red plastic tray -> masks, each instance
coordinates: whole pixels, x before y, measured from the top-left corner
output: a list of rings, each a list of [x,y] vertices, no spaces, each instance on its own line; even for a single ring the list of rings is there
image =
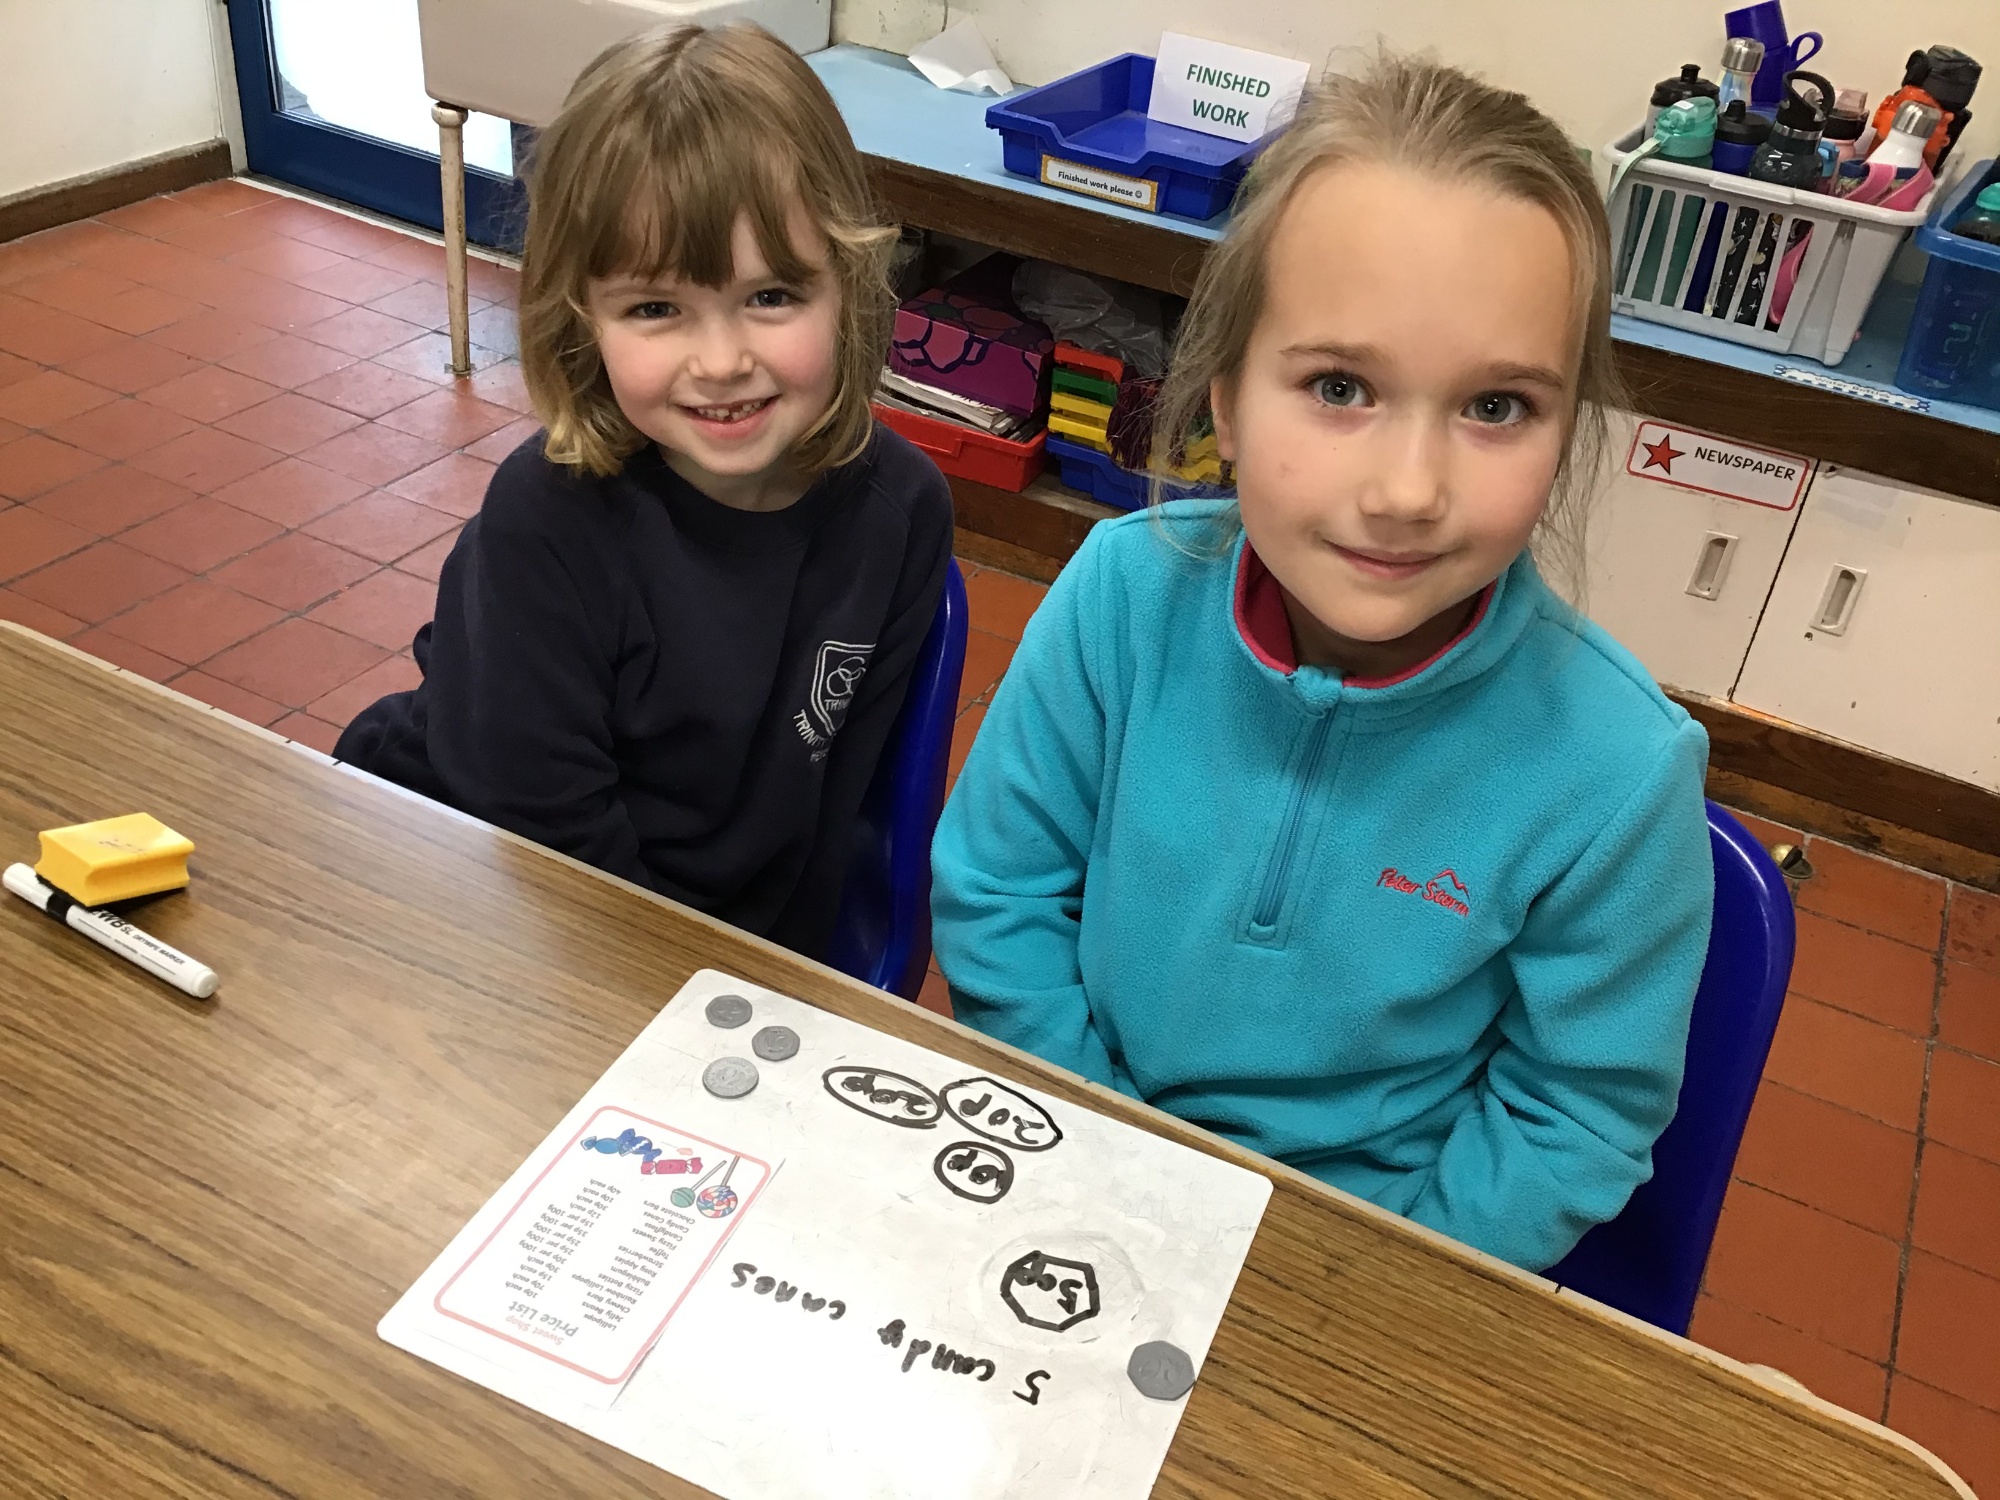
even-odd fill
[[[944,473],[1014,492],[1022,491],[1042,472],[1046,432],[1038,432],[1030,442],[1010,441],[949,422],[891,408],[877,403],[872,409],[882,422],[931,456]]]

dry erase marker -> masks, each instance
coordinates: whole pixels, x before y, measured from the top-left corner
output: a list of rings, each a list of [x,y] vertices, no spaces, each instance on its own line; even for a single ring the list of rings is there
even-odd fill
[[[219,982],[214,971],[108,912],[83,906],[41,879],[29,865],[18,863],[8,866],[0,880],[7,889],[57,921],[85,935],[143,969],[196,998],[209,998]]]

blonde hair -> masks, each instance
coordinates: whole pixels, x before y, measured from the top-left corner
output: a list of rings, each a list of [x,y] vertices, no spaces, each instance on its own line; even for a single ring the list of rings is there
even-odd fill
[[[1263,311],[1268,246],[1289,202],[1303,181],[1318,171],[1348,163],[1384,163],[1446,180],[1472,181],[1545,208],[1557,222],[1571,251],[1579,367],[1577,399],[1555,481],[1533,544],[1538,557],[1572,587],[1581,583],[1588,506],[1609,445],[1607,410],[1627,405],[1610,334],[1611,264],[1607,216],[1590,171],[1561,128],[1524,98],[1431,59],[1382,53],[1357,75],[1329,75],[1302,106],[1292,126],[1255,161],[1237,197],[1229,232],[1205,260],[1178,335],[1170,371],[1156,410],[1156,470],[1180,460],[1198,427],[1211,418],[1210,389],[1239,375],[1251,334]],[[1161,498],[1162,481],[1154,478],[1153,499]]]
[[[860,156],[834,103],[812,69],[784,43],[758,26],[734,24],[710,30],[685,25],[657,29],[608,48],[580,73],[555,121],[541,133],[531,171],[519,311],[522,368],[551,460],[599,475],[614,474],[647,440],[620,410],[612,392],[587,310],[589,280],[613,275],[676,276],[715,288],[732,279],[734,226],[745,214],[774,277],[803,282],[813,270],[791,242],[788,218],[798,204],[825,238],[839,304],[836,383],[829,408],[800,439],[792,459],[806,473],[820,472],[858,456],[872,432],[870,401],[885,357],[895,308],[887,272],[897,233],[877,218]]]

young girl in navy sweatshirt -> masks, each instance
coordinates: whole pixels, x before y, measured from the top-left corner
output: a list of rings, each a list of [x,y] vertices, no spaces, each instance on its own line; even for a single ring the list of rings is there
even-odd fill
[[[836,913],[856,816],[936,607],[952,542],[950,493],[932,462],[872,420],[869,406],[894,313],[886,269],[895,234],[873,221],[863,167],[831,98],[805,63],[767,32],[737,26],[657,32],[611,48],[586,69],[537,145],[519,313],[524,376],[545,428],[503,461],[442,569],[435,619],[415,639],[423,684],[367,708],[342,735],[335,756],[813,956],[824,950]]]
[[[1578,564],[1581,512],[1615,396],[1606,217],[1587,168],[1558,128],[1522,99],[1443,66],[1386,58],[1361,78],[1334,78],[1254,167],[1226,239],[1207,261],[1181,331],[1158,425],[1165,441],[1209,418],[1239,487],[1234,501],[1181,502],[1096,527],[1030,625],[957,784],[934,846],[935,945],[960,1019],[1528,1269],[1549,1267],[1649,1176],[1651,1145],[1673,1115],[1713,894],[1702,794],[1707,741],[1628,654],[1549,590],[1532,555]]]

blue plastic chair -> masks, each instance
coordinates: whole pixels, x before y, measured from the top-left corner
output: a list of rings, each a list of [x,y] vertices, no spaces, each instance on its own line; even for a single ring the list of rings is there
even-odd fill
[[[1686,1333],[1738,1148],[1782,1007],[1793,961],[1796,927],[1789,889],[1771,857],[1734,817],[1710,801],[1707,808],[1715,875],[1715,901],[1710,944],[1693,1007],[1685,1073],[1676,1115],[1653,1148],[1654,1175],[1639,1187],[1618,1217],[1589,1231],[1566,1259],[1543,1273],[1550,1279],[1677,1335]]]
[[[919,653],[901,709],[858,815],[853,854],[826,962],[842,973],[914,1001],[930,963],[930,854],[933,835],[943,807],[951,743],[967,643],[968,605],[963,578],[955,560],[950,560],[936,615]]]

